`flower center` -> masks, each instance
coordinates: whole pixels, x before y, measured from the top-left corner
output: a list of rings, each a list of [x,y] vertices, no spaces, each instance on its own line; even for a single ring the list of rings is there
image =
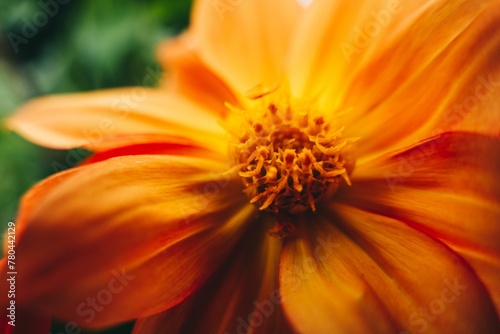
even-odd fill
[[[352,143],[355,139],[346,139],[342,137],[343,128],[336,126],[334,122],[319,114],[309,106],[291,102],[289,98],[278,98],[273,95],[262,97],[256,107],[248,111],[239,111],[243,119],[238,128],[239,133],[232,133],[236,138],[233,153],[235,163],[234,170],[237,170],[242,180],[251,203],[257,205],[260,210],[272,213],[277,217],[272,234],[282,237],[288,233],[290,216],[310,210],[316,211],[318,203],[330,199],[343,180],[350,185],[349,175],[354,167],[354,159],[352,153]]]

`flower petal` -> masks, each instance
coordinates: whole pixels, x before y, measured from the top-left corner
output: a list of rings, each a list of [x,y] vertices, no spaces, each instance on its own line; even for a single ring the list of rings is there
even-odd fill
[[[131,156],[112,159],[79,168],[74,174],[64,179],[34,205],[21,206],[20,218],[24,219],[25,229],[16,247],[18,272],[16,301],[21,305],[29,305],[39,311],[89,327],[103,326],[159,312],[175,305],[189,296],[217,269],[237,242],[244,228],[243,224],[253,213],[253,206],[248,205],[240,189],[240,181],[220,176],[225,167],[210,160],[183,157],[163,156]],[[6,271],[2,270],[4,280]]]
[[[346,125],[345,136],[361,137],[359,153],[365,155],[383,152],[412,143],[434,134],[452,129],[472,130],[490,134],[499,134],[500,113],[494,111],[499,104],[500,94],[500,4],[495,0],[475,1],[465,0],[451,1],[441,0],[403,1],[341,1],[315,0],[298,29],[299,33],[291,52],[290,80],[295,94],[321,98],[326,112],[346,111],[338,122]],[[454,108],[456,104],[462,105],[461,109]]]
[[[500,166],[500,139],[465,133],[448,133],[433,138],[405,150],[357,166],[351,177],[353,186],[349,189],[344,189],[339,192],[338,200],[381,214],[402,220],[414,227],[439,239],[464,257],[475,270],[488,289],[500,315],[500,288],[498,281],[500,270],[500,191],[498,187],[498,181]]]
[[[270,237],[265,233],[260,221],[255,221],[253,226],[245,233],[245,237],[230,260],[225,264],[224,269],[214,276],[204,288],[189,299],[175,307],[160,314],[143,319],[138,319],[133,334],[157,334],[167,327],[170,332],[181,333],[288,333],[292,332],[289,327],[282,311],[278,285],[278,263],[281,246],[281,241]]]
[[[302,226],[298,237],[287,242],[283,249],[280,274],[280,285],[284,301],[285,310],[289,318],[300,332],[313,333],[407,333],[428,331],[434,333],[496,333],[499,327],[497,316],[488,294],[473,272],[449,249],[422,233],[409,227],[402,222],[335,203],[330,210],[318,215],[317,219]]]
[[[223,81],[202,61],[193,45],[192,37],[187,32],[178,37],[164,42],[158,47],[157,52],[158,58],[169,75],[167,80],[162,84],[169,90],[176,94],[180,94],[192,101],[200,104],[205,109],[215,113],[217,117],[226,116],[228,109],[225,104],[226,102],[237,107],[239,103],[235,95]]]
[[[224,131],[217,123],[217,118],[199,107],[179,98],[167,94],[164,90],[136,87],[75,94],[56,95],[38,98],[28,103],[6,120],[7,126],[38,144],[60,149],[83,147],[93,150],[100,150],[101,144],[105,143],[108,136],[128,134],[151,133],[187,138],[187,140],[194,141],[203,147],[218,146],[222,145]]]
[[[340,97],[345,92],[347,80],[353,75],[364,59],[368,59],[375,47],[390,40],[414,20],[414,16],[434,0],[411,1],[403,4],[398,1],[375,0],[345,1],[314,0],[299,23],[290,51],[290,64],[289,71],[291,84],[295,95],[302,96],[317,97],[320,93],[331,92],[333,102],[338,101]],[[375,29],[370,37],[366,36],[362,29]],[[335,104],[329,103],[330,107]]]
[[[243,1],[197,0],[194,7],[190,31],[194,37],[193,47],[199,48],[199,56],[235,91],[243,94],[259,85],[265,88],[274,88],[282,79],[285,65],[285,58],[291,36],[294,30],[293,28],[303,10],[295,0],[279,0],[269,1],[263,0]]]
[[[16,238],[21,238],[27,226],[27,224],[29,215],[33,212],[42,200],[56,187],[61,183],[79,172],[80,168],[72,168],[53,175],[41,181],[30,189],[28,192],[23,195],[21,204],[22,210],[19,210],[15,223]],[[4,239],[3,248],[4,254],[7,254],[7,242],[5,242],[7,238],[7,234],[4,234]]]
[[[115,157],[129,155],[143,155],[160,154],[199,157],[221,161],[227,161],[227,148],[222,146],[217,146],[209,148],[201,146],[194,141],[185,138],[165,135],[151,134],[135,134],[133,135],[122,135],[106,137],[100,144],[100,151],[86,159],[84,163],[88,164],[106,160]],[[221,151],[217,152],[218,148]]]
[[[439,1],[424,12],[406,32],[388,46],[378,51],[348,86],[348,92],[343,102],[344,106],[355,108],[346,118],[347,127],[363,138],[360,142],[360,154],[365,155],[379,151],[387,152],[441,132],[452,130],[465,130],[488,134],[500,135],[500,113],[496,111],[500,103],[500,3],[496,1]]]

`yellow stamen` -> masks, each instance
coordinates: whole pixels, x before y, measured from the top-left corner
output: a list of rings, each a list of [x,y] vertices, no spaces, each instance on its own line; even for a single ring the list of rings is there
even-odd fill
[[[316,211],[319,202],[329,199],[336,191],[342,181],[351,184],[348,174],[352,171],[354,163],[350,151],[356,139],[342,138],[343,127],[336,125],[332,116],[323,115],[316,110],[313,103],[308,107],[304,101],[293,101],[288,92],[280,88],[267,92],[253,91],[252,98],[245,110],[229,106],[233,117],[239,118],[240,122],[234,122],[228,131],[235,137],[233,155],[235,159],[235,166],[231,170],[236,170],[241,178],[251,202],[258,206],[260,210],[273,213],[282,222],[286,216],[300,213],[307,210]],[[289,226],[280,222],[280,226]]]

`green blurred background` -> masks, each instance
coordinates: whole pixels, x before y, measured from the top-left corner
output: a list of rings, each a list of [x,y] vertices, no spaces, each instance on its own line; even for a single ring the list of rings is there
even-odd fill
[[[104,1],[38,0],[0,0],[0,117],[4,118],[29,99],[39,95],[66,92],[73,92],[131,85],[141,85],[145,76],[152,70],[157,73],[159,68],[154,57],[155,45],[160,41],[178,33],[187,27],[191,0],[108,0]],[[33,184],[65,166],[69,166],[73,163],[67,159],[71,152],[45,149],[30,143],[0,126],[0,227],[4,230],[7,222],[15,218],[19,198]],[[132,323],[102,332],[81,332],[86,333],[131,333]],[[65,333],[63,324],[53,323],[51,334]],[[29,31],[30,25],[36,29]]]

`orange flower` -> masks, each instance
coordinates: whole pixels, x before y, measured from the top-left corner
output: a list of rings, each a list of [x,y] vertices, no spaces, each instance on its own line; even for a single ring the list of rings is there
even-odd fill
[[[34,186],[22,199],[18,219],[16,302],[20,306],[86,327],[101,327],[137,318],[135,333],[498,333],[500,304],[500,195],[498,183],[500,160],[500,0],[343,1],[317,0],[305,9],[293,0],[196,1],[190,28],[183,36],[159,46],[159,60],[171,74],[159,89],[131,88],[39,98],[29,103],[7,120],[8,126],[38,144],[61,149],[84,147],[95,154],[80,166],[57,174]]]

